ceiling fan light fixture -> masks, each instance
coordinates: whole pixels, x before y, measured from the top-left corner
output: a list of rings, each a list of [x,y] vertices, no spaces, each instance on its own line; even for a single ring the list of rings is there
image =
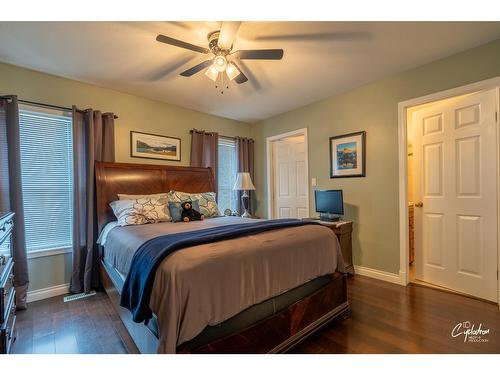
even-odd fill
[[[213,81],[216,82],[219,72],[213,64],[206,70],[205,75]]]
[[[228,63],[227,65],[226,72],[227,75],[230,81],[231,81],[235,78],[240,74],[240,72],[237,67],[233,64],[232,63]]]
[[[225,57],[221,55],[219,55],[215,57],[214,61],[214,65],[218,72],[222,72],[221,73],[225,71],[227,66],[227,61]]]

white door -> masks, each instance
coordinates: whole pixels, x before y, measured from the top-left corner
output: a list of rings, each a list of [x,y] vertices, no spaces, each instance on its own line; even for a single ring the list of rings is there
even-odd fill
[[[303,135],[289,137],[271,142],[273,146],[272,152],[273,162],[273,218],[301,218],[308,217],[308,200],[307,185],[308,181],[306,159],[307,161],[307,146],[305,142],[305,137]]]
[[[434,284],[488,300],[497,301],[497,186],[496,109],[496,95],[494,89],[432,103],[414,111],[412,118],[414,139],[415,173],[414,185],[415,203],[415,248],[416,278]]]

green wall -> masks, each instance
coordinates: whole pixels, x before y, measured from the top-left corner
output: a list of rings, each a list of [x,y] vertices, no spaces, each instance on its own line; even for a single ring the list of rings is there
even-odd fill
[[[129,158],[129,130],[137,130],[182,138],[182,162],[170,162],[179,165],[189,165],[190,141],[189,129],[193,127],[216,131],[226,135],[252,136],[256,140],[255,147],[257,215],[267,216],[265,141],[266,137],[301,128],[308,127],[309,145],[309,177],[317,177],[317,188],[339,188],[344,190],[346,217],[355,220],[353,247],[355,264],[393,273],[399,272],[398,182],[397,125],[397,104],[405,100],[500,75],[500,40],[482,46],[361,87],[251,125],[87,84],[5,64],[0,64],[0,94],[16,94],[23,99],[64,106],[76,105],[81,108],[91,107],[105,111],[113,111],[120,117],[116,122],[116,159],[121,162],[162,163],[154,160]],[[367,130],[367,178],[329,179],[328,137],[361,130]],[[71,269],[71,254],[29,259],[31,283],[30,290],[34,290],[68,283]],[[314,207],[311,190],[310,204],[313,215]]]
[[[317,188],[338,188],[344,190],[346,217],[354,220],[353,256],[354,264],[398,274],[399,268],[398,155],[398,103],[405,100],[490,78],[500,75],[500,39],[490,43],[355,89],[260,122],[252,127],[252,135],[256,142],[256,157],[257,215],[267,217],[267,207],[266,137],[302,128],[308,128],[309,156],[309,175],[317,178]],[[367,176],[363,178],[329,179],[329,137],[362,130],[367,131]],[[311,189],[310,204],[312,215],[314,211],[313,189]]]
[[[111,111],[120,117],[115,124],[116,161],[121,162],[189,165],[190,145],[191,138],[189,132],[191,128],[205,129],[229,136],[250,136],[251,129],[249,124],[187,109],[181,107],[147,99],[79,82],[10,65],[0,63],[0,95],[15,94],[21,99],[68,107],[75,105],[82,109],[90,107],[104,111]],[[181,138],[181,162],[168,162],[157,160],[130,158],[130,130],[137,130],[150,133],[168,135]],[[30,291],[68,283],[71,273],[71,254],[63,254],[46,257],[29,259]]]

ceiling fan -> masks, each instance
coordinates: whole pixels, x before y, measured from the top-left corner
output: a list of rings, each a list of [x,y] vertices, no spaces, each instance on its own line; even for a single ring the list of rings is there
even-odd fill
[[[198,64],[180,73],[180,76],[189,77],[205,69],[206,67],[205,75],[215,82],[216,87],[223,93],[225,88],[229,88],[229,82],[234,80],[237,84],[241,84],[249,80],[237,64],[237,60],[278,60],[282,59],[284,52],[282,49],[272,49],[244,50],[232,51],[234,39],[241,23],[242,22],[223,22],[220,30],[212,32],[208,36],[208,48],[199,46],[166,36],[161,34],[156,37],[157,41],[203,54],[210,55],[209,59]]]

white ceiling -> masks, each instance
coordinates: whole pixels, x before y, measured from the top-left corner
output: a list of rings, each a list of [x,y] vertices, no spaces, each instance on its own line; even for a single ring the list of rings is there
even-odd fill
[[[236,37],[233,50],[242,49],[280,48],[285,50],[282,61],[246,60],[238,63],[250,80],[242,85],[231,84],[230,89],[221,95],[210,80],[201,72],[189,78],[179,76],[180,72],[207,59],[205,55],[156,42],[155,37],[160,33],[207,48],[207,34],[220,28],[220,22],[0,22],[0,61],[121,91],[229,118],[251,122],[267,118],[410,68],[418,66],[485,43],[500,38],[500,22],[243,22]]]

